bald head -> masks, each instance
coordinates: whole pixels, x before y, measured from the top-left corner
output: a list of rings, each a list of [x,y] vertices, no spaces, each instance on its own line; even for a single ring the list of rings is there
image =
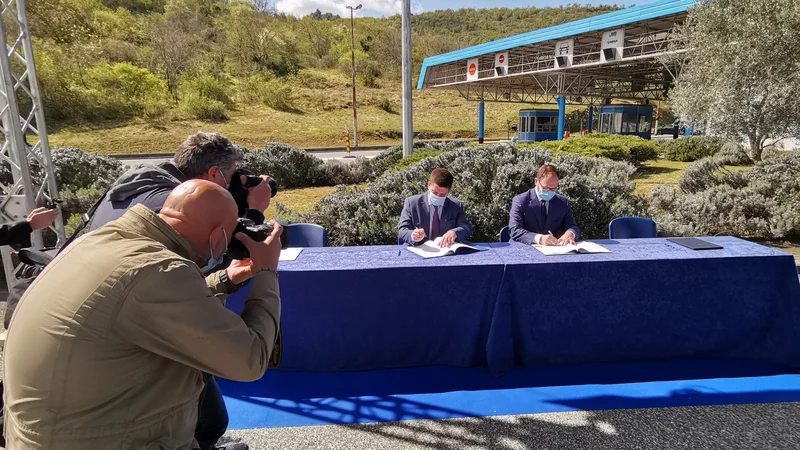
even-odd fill
[[[226,249],[237,223],[237,206],[232,196],[227,190],[215,183],[200,179],[192,179],[177,186],[167,198],[159,214],[162,218],[180,234],[186,238],[198,254],[208,259],[213,256],[218,258]]]

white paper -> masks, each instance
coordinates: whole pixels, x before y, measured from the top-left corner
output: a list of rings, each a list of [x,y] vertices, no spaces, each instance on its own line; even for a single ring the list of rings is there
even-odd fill
[[[578,243],[575,245],[570,244],[565,246],[551,246],[533,245],[533,247],[540,251],[543,254],[549,256],[556,255],[579,254],[602,253],[610,253],[611,251],[595,243],[584,241]]]
[[[425,258],[440,257],[455,254],[459,249],[464,248],[479,251],[482,249],[459,243],[454,243],[448,247],[444,247],[440,248],[438,244],[441,240],[441,236],[433,241],[429,240],[418,246],[411,246],[407,247],[409,251]]]
[[[295,261],[303,249],[301,248],[288,248],[286,249],[282,249],[280,254],[279,261]]]

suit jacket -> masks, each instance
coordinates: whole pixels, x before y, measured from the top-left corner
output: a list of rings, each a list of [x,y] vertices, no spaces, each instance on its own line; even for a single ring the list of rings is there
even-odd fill
[[[426,240],[414,243],[412,239],[413,230],[417,228],[424,228],[426,236],[430,236],[431,213],[432,209],[428,203],[427,193],[406,198],[399,221],[398,230],[398,238],[401,243],[412,245],[418,245]],[[440,232],[443,234],[451,230],[455,232],[458,240],[462,242],[467,240],[473,231],[466,217],[461,202],[448,197],[442,207],[440,222]]]
[[[549,230],[558,238],[570,229],[578,240],[580,236],[580,232],[567,199],[557,193],[550,202],[549,210],[546,221],[541,212],[541,204],[536,191],[532,189],[514,197],[511,205],[509,225],[511,240],[527,244],[535,244],[534,240],[535,234],[548,234]]]

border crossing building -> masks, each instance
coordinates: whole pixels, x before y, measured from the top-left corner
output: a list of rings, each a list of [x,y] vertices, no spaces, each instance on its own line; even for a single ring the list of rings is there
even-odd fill
[[[423,61],[417,89],[455,89],[465,100],[478,102],[478,138],[482,143],[484,135],[484,102],[511,102],[527,104],[558,104],[557,115],[535,110],[521,110],[519,124],[520,140],[539,140],[564,137],[566,105],[589,105],[589,132],[593,131],[595,106],[600,114],[599,131],[615,134],[632,134],[649,138],[652,119],[651,101],[664,100],[675,78],[676,68],[664,63],[663,57],[668,54],[686,52],[671,40],[671,30],[685,20],[696,0],[657,0],[650,3],[534,31],[427,58]]]

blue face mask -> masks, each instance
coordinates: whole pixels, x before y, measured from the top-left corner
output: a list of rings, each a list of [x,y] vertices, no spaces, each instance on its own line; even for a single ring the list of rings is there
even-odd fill
[[[213,246],[211,244],[210,249],[211,258],[205,266],[200,269],[205,274],[211,271],[215,267],[219,265],[223,262],[223,255],[220,255],[219,258],[215,258],[213,252]],[[223,230],[224,235],[226,244],[228,242],[226,233],[224,229]]]
[[[446,199],[446,197],[440,197],[430,192],[429,191],[429,196],[430,202],[432,206],[439,207],[443,205]]]
[[[540,198],[544,201],[550,201],[555,195],[555,191],[545,190],[547,189],[540,188],[540,189],[538,193]]]

